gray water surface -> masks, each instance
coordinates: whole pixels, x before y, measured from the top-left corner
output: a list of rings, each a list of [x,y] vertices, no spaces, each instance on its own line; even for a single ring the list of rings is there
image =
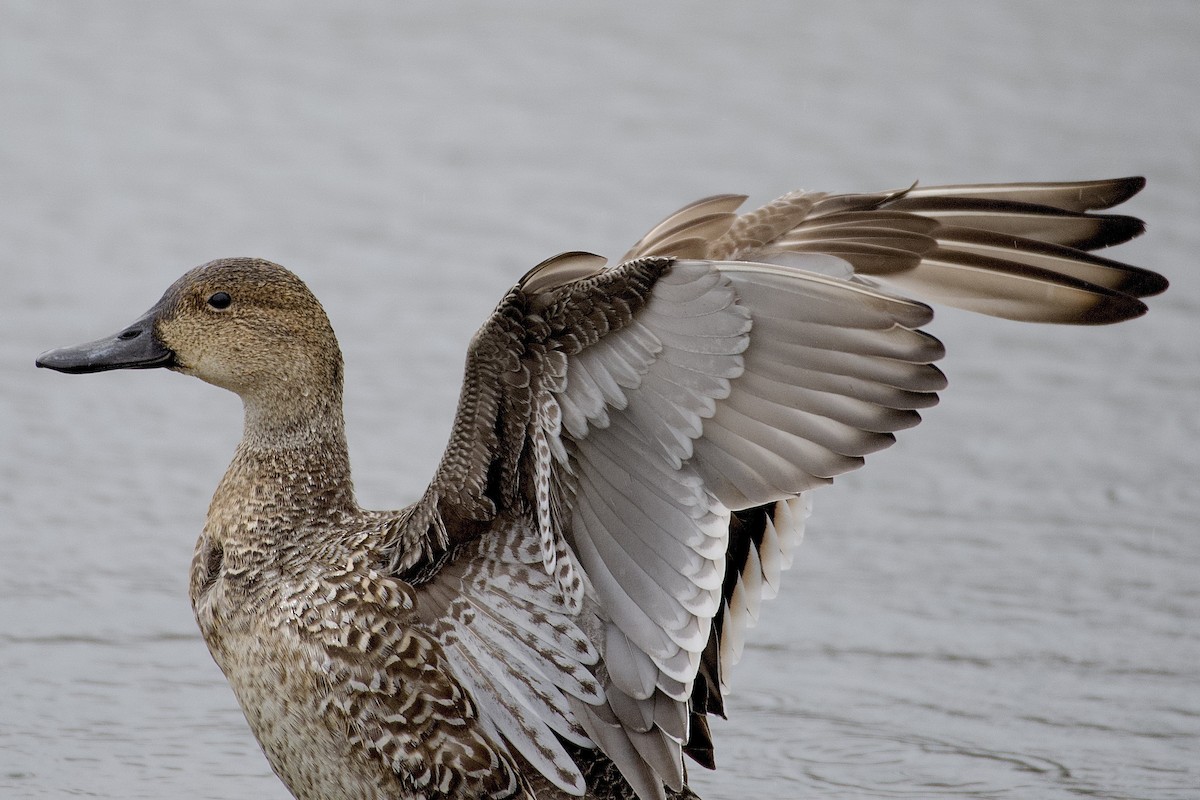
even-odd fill
[[[920,428],[818,497],[809,537],[735,673],[729,722],[714,722],[719,771],[693,770],[693,783],[706,798],[1200,798],[1200,288],[1200,7],[1190,2],[613,4],[159,3],[0,2],[0,661],[0,797],[202,798],[282,800],[289,795],[270,772],[196,631],[186,599],[186,569],[210,494],[240,434],[237,398],[191,380],[157,372],[68,377],[32,369],[37,352],[113,332],[143,312],[184,269],[220,256],[262,255],[298,271],[325,304],[346,352],[348,430],[363,504],[398,508],[424,488],[448,433],[468,337],[503,293],[528,267],[563,249],[619,254],[667,211],[706,193],[746,191],[759,201],[796,187],[856,192],[925,183],[1148,175],[1150,188],[1127,207],[1149,221],[1149,234],[1114,255],[1167,273],[1174,285],[1144,319],[1108,329],[1065,330],[941,313],[931,329],[947,343],[950,388]]]

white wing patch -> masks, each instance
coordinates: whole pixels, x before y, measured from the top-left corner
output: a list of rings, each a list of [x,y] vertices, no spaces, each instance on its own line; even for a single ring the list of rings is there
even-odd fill
[[[719,651],[722,692],[729,692],[729,678],[733,667],[740,659],[744,647],[746,630],[757,625],[762,600],[774,598],[779,592],[781,573],[791,567],[795,551],[802,541],[806,522],[812,508],[811,493],[807,492],[776,504],[774,521],[768,515],[762,541],[757,548],[750,547],[748,560],[739,576],[733,592],[723,607],[724,621]]]

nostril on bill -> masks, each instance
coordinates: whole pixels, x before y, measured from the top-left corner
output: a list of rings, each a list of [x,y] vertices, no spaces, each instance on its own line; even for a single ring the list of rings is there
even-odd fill
[[[143,332],[139,329],[133,329],[131,328],[120,333],[117,338],[120,340],[130,340],[139,336]]]

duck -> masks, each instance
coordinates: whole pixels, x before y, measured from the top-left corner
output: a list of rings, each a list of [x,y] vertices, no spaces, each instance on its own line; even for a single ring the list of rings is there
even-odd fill
[[[793,192],[746,213],[742,194],[708,196],[666,217],[615,263],[584,252],[563,253],[531,268],[502,299],[471,340],[450,441],[424,494],[399,511],[363,510],[355,500],[343,415],[343,356],[327,314],[301,279],[283,267],[255,257],[224,258],[189,270],[143,315],[111,337],[42,353],[35,364],[64,374],[162,367],[239,394],[244,406],[243,435],[208,509],[190,567],[189,593],[197,624],[273,770],[298,800],[430,800],[434,798],[697,798],[688,785],[688,768],[715,766],[709,716],[724,714],[731,673],[763,600],[775,595],[804,531],[814,489],[857,467],[919,421],[947,383],[936,363],[945,347],[926,331],[934,302],[1015,321],[1086,325],[1124,322],[1147,311],[1143,299],[1168,288],[1160,274],[1095,254],[1144,232],[1140,219],[1107,211],[1139,193],[1146,181],[1137,177],[1088,181],[929,186],[874,193]]]

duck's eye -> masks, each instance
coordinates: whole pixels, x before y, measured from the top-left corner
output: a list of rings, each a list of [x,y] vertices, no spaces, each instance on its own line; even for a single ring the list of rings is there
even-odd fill
[[[207,302],[209,306],[215,309],[222,310],[228,308],[232,302],[232,298],[228,293],[221,291],[213,294],[208,298]]]

